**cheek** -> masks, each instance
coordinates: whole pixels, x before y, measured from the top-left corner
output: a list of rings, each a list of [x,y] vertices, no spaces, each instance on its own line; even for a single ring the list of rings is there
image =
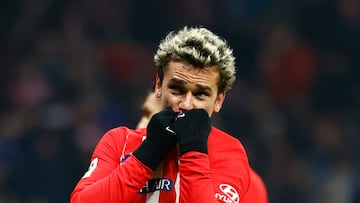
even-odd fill
[[[162,99],[161,97],[163,106],[165,108],[170,106],[174,108],[172,109],[177,109],[178,107],[177,108],[178,101],[177,103],[176,97],[174,97],[167,93],[163,94],[162,95]]]
[[[203,108],[207,111],[209,115],[213,115],[211,114],[219,112],[218,103],[218,101],[214,100],[210,100],[212,101],[209,101],[205,104],[204,104]]]
[[[208,113],[210,117],[214,111],[214,105],[210,105],[212,106],[207,106],[206,110]]]
[[[212,103],[209,101],[198,101],[196,102],[195,100],[194,107],[195,108],[203,109],[207,111],[209,115],[211,115],[214,109],[214,107],[213,103]]]

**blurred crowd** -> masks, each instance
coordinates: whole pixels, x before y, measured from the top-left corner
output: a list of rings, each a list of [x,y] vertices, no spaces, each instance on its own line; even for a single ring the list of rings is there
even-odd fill
[[[297,1],[275,0],[185,0],[181,1],[167,0],[142,1],[112,0],[15,0],[3,2],[0,10],[0,202],[13,203],[23,202],[36,203],[53,203],[68,202],[70,193],[87,168],[91,154],[97,142],[107,130],[120,125],[135,127],[141,115],[140,107],[153,83],[156,71],[152,58],[159,42],[168,32],[186,25],[204,25],[225,38],[234,50],[238,68],[236,85],[229,92],[222,111],[215,117],[214,125],[238,137],[244,144],[249,155],[250,162],[263,178],[268,188],[271,203],[360,203],[360,116],[360,0],[309,0]]]

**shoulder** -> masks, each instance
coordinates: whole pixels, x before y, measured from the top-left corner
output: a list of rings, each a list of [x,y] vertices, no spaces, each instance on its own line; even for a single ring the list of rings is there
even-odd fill
[[[240,140],[236,138],[228,133],[218,128],[214,127],[212,127],[209,137],[209,145],[213,145],[213,144],[217,146],[216,148],[223,148],[221,147],[228,148],[237,148],[245,152],[245,148],[244,147]]]
[[[243,169],[247,176],[249,176],[249,165],[247,153],[244,146],[239,140],[227,133],[213,126],[208,140],[208,152],[209,156],[212,161],[218,161],[219,164],[223,161],[237,165],[243,165],[238,167]]]
[[[122,126],[121,127],[117,127],[109,130],[103,135],[101,139],[97,145],[95,152],[107,150],[117,154],[122,151],[123,151],[124,147],[124,145],[129,146],[138,146],[142,141],[146,133],[146,129],[137,129],[137,130]]]
[[[127,127],[121,126],[109,130],[106,132],[102,138],[102,140],[122,140],[132,138],[141,138],[146,135],[146,130],[145,128],[141,129],[132,129]]]
[[[225,164],[231,164],[237,168],[236,170],[242,170],[247,177],[249,177],[249,168],[250,168],[248,160],[248,156],[244,146],[239,140],[227,133],[217,128],[213,127],[210,133],[208,143],[208,149],[209,159],[214,162]]]

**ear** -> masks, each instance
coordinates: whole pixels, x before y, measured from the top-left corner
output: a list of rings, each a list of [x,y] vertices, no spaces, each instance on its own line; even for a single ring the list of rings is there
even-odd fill
[[[160,98],[161,97],[161,93],[162,83],[158,74],[156,77],[155,87],[154,92],[155,92],[155,96],[156,98]]]
[[[213,111],[216,113],[217,113],[221,110],[223,103],[225,99],[225,92],[224,92],[222,93],[221,93],[217,96],[214,107]]]

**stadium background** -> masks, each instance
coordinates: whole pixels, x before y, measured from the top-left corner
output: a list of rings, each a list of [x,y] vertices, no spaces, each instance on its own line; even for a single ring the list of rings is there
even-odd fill
[[[155,76],[152,57],[160,40],[169,31],[187,25],[204,25],[228,40],[236,55],[238,70],[238,80],[228,95],[222,112],[216,118],[216,125],[237,136],[243,141],[248,151],[251,163],[264,179],[269,191],[270,202],[275,203],[336,203],[360,203],[360,129],[359,120],[360,86],[359,82],[360,50],[360,2],[356,0],[310,0],[298,1],[276,0],[185,0],[181,1],[167,0],[146,1],[132,0],[77,0],[13,0],[2,2],[0,9],[0,202],[13,203],[21,202],[40,203],[68,202],[69,195],[75,184],[85,171],[93,148],[105,131],[119,125],[135,126],[141,112],[139,108]]]

